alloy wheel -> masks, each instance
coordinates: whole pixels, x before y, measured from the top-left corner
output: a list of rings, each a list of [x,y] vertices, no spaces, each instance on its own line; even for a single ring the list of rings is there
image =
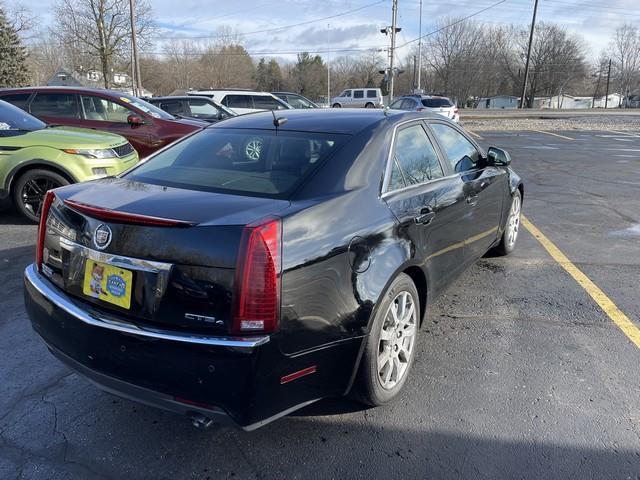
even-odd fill
[[[388,308],[383,322],[379,340],[377,363],[378,380],[383,388],[388,390],[394,388],[403,378],[409,366],[415,344],[417,332],[417,314],[415,300],[410,292],[402,291],[397,295]]]
[[[34,177],[25,183],[20,193],[20,196],[24,209],[36,218],[40,216],[45,195],[47,191],[61,186],[59,183],[48,177]]]
[[[511,207],[507,224],[507,233],[506,238],[508,247],[511,248],[515,245],[519,231],[520,224],[521,208],[521,201],[520,197],[517,193],[516,195],[514,195]]]

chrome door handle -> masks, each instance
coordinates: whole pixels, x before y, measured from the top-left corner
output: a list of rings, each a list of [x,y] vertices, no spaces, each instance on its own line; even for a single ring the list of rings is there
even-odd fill
[[[415,223],[418,224],[426,225],[430,224],[437,214],[429,207],[424,208],[419,212],[421,213],[414,218]]]

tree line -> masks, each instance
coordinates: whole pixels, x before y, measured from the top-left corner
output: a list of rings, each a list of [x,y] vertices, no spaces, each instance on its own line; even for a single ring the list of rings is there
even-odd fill
[[[210,88],[248,88],[268,91],[285,90],[298,92],[312,99],[326,98],[328,73],[331,79],[331,96],[349,87],[387,87],[380,72],[387,66],[388,58],[384,52],[366,51],[348,55],[332,54],[327,67],[327,58],[305,52],[299,53],[295,60],[272,57],[254,57],[244,48],[242,36],[230,27],[219,28],[211,40],[175,39],[161,40],[150,5],[145,0],[138,0],[135,25],[141,51],[141,73],[143,86],[155,94],[162,95],[182,90]],[[0,7],[0,87],[44,84],[58,68],[81,72],[101,71],[104,86],[109,89],[113,72],[129,73],[131,53],[129,41],[131,29],[128,13],[128,0],[58,0],[54,7],[55,28],[38,29],[27,6]],[[521,96],[529,28],[525,25],[498,25],[453,18],[440,18],[435,33],[425,38],[420,62],[416,45],[397,51],[397,62],[403,73],[396,77],[396,94],[411,93],[416,87],[416,69],[421,65],[422,90],[445,94],[455,99],[460,106],[472,106],[479,98],[500,95]],[[640,32],[635,24],[624,24],[615,29],[610,42],[596,62],[587,60],[587,48],[584,39],[556,23],[541,22],[536,25],[532,49],[526,102],[531,106],[534,97],[566,94],[586,96],[603,95],[608,66],[611,58],[611,91],[628,96],[640,93]]]

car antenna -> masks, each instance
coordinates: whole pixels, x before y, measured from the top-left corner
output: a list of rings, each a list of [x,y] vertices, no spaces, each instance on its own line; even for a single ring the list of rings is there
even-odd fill
[[[271,109],[271,112],[273,116],[273,125],[275,126],[276,130],[276,134],[277,136],[278,127],[282,126],[283,125],[287,122],[287,118],[283,117],[276,117],[275,115],[275,111]]]

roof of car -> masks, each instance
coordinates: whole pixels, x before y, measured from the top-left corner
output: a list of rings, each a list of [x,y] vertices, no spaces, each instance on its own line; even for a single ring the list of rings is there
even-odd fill
[[[243,115],[229,119],[214,125],[208,128],[261,129],[274,129],[274,113],[277,118],[284,118],[288,120],[278,129],[289,131],[308,131],[328,133],[354,134],[383,121],[389,122],[394,125],[404,120],[417,119],[426,119],[430,118],[441,119],[439,115],[423,112],[410,112],[395,110],[371,109],[299,109],[297,110],[282,110],[273,112],[261,112],[247,115]]]
[[[86,87],[64,86],[34,86],[32,87],[28,87],[8,88],[0,89],[0,92],[26,92],[49,91],[66,91],[72,93],[76,92],[85,93],[91,92],[115,97],[123,95],[131,95],[126,92],[106,89]]]
[[[204,89],[198,90],[189,91],[188,94],[190,96],[201,94],[220,94],[218,95],[227,94],[244,94],[257,95],[272,96],[272,94],[268,92],[248,90],[234,89]]]
[[[188,100],[199,99],[206,100],[213,103],[212,98],[206,96],[188,95],[178,95],[174,96],[170,95],[167,96],[162,96],[142,98],[149,102],[159,101],[172,100]]]

